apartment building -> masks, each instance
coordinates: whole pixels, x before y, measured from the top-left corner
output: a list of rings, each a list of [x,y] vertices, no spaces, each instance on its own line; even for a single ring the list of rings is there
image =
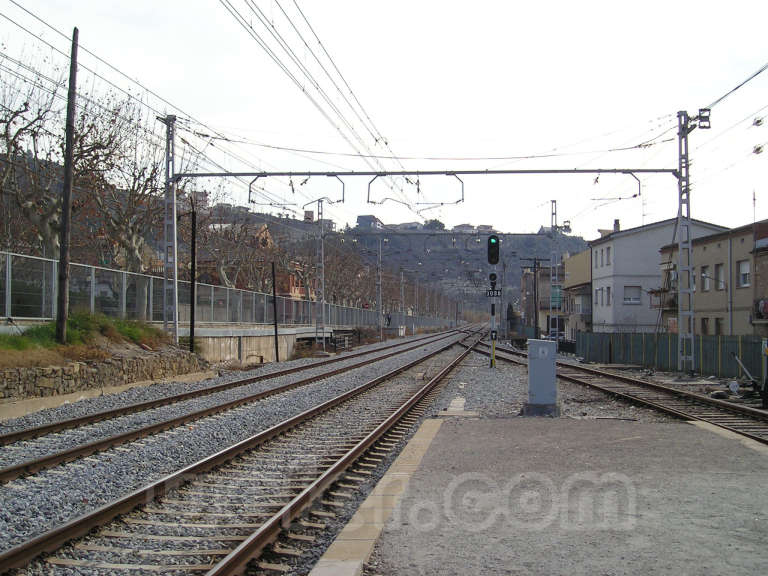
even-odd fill
[[[588,243],[591,251],[592,289],[592,331],[597,332],[653,332],[659,321],[659,309],[651,307],[649,293],[658,289],[663,281],[658,262],[660,249],[672,242],[677,218],[673,218],[621,231],[618,219],[614,221],[613,229],[600,231],[602,237]],[[690,232],[692,239],[728,231],[725,227],[692,219]]]
[[[563,283],[563,311],[566,339],[574,340],[577,332],[584,332],[591,331],[592,325],[591,268],[591,250],[587,249],[582,252],[564,257],[564,265],[565,277]]]
[[[768,220],[697,238],[693,241],[694,285],[694,313],[695,333],[703,335],[765,335],[768,328],[768,308],[765,304],[768,282],[768,264],[765,259],[768,254]],[[666,329],[672,332],[677,331],[677,245],[672,243],[661,248],[661,267],[664,283],[654,300],[657,309],[661,309]]]

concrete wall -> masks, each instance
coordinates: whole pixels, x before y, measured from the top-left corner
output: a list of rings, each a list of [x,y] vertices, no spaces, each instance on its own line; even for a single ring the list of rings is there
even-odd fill
[[[274,362],[274,336],[257,336],[239,335],[237,336],[207,336],[196,338],[196,351],[208,362],[215,363],[229,361],[239,361],[245,364],[257,363],[261,360],[268,362]],[[278,335],[278,348],[281,361],[288,360],[294,352],[297,338],[295,334]]]

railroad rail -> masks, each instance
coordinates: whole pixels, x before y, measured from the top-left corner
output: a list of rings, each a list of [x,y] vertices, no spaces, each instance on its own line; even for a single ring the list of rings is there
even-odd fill
[[[658,410],[683,419],[704,421],[768,445],[768,411],[758,409],[708,397],[703,395],[624,375],[563,361],[557,361],[557,377],[567,381],[597,389],[617,397]],[[528,365],[519,358],[528,357],[524,352],[496,346],[497,359],[520,365]],[[479,343],[480,346],[488,347],[487,343]],[[476,350],[481,353],[488,354],[485,350]]]
[[[210,416],[217,414],[328,378],[346,372],[411,351],[422,346],[440,341],[455,335],[457,331],[450,331],[437,337],[418,340],[415,344],[411,341],[394,346],[388,346],[385,350],[398,349],[377,355],[381,347],[372,352],[344,356],[343,360],[365,355],[370,357],[350,365],[326,371],[292,382],[199,409],[186,412],[180,415],[137,427],[131,427],[124,431],[84,443],[76,443],[64,449],[57,449],[43,455],[11,464],[0,468],[0,482],[11,481],[23,475],[46,469],[124,444]],[[332,364],[340,360],[335,358],[330,362],[310,364],[310,368]],[[289,369],[284,371],[280,371],[280,375],[297,373],[301,370]],[[29,447],[25,444],[19,447],[22,454],[28,453]],[[279,377],[273,373],[260,379]]]
[[[139,402],[74,418],[66,419],[38,426],[26,428],[0,434],[0,446],[11,444],[16,442],[86,425],[199,397],[278,377],[294,374],[302,371],[332,364],[358,357],[374,354],[383,351],[423,341],[443,338],[459,330],[449,330],[438,333],[411,339],[406,342],[402,342],[353,353],[345,353],[332,358],[298,366],[288,368],[186,392],[170,395],[147,401]]]
[[[67,552],[39,561],[46,575],[56,566],[106,569],[113,573],[142,571],[201,572],[218,576],[242,573],[247,563],[273,542],[280,532],[342,478],[350,487],[368,473],[362,461],[355,470],[347,471],[393,430],[405,430],[399,422],[411,422],[409,414],[423,404],[437,391],[438,384],[471,352],[474,341],[424,385],[419,378],[397,378],[434,356],[449,354],[456,341],[445,345],[236,444],[150,484],[103,507],[68,522],[0,555],[0,573],[26,565],[42,554],[59,550],[65,543],[100,528],[87,542],[68,547]],[[142,551],[135,543],[150,542],[150,547]],[[200,548],[199,544],[215,542],[215,548]],[[111,525],[113,518],[128,514]]]

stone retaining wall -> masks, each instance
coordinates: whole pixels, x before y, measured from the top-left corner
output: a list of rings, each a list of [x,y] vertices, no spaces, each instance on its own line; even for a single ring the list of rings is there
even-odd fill
[[[11,398],[17,399],[65,394],[87,389],[121,385],[139,381],[160,379],[202,370],[206,365],[205,361],[185,350],[169,349],[162,352],[150,352],[134,358],[117,358],[95,362],[76,362],[57,367],[12,368],[0,369],[0,399]]]

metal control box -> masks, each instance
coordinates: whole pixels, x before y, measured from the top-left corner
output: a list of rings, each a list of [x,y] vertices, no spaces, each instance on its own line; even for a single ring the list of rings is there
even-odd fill
[[[528,344],[528,382],[529,394],[528,403],[532,405],[545,405],[556,406],[557,402],[556,371],[556,353],[557,349],[556,342],[547,340],[539,340],[529,339]]]

